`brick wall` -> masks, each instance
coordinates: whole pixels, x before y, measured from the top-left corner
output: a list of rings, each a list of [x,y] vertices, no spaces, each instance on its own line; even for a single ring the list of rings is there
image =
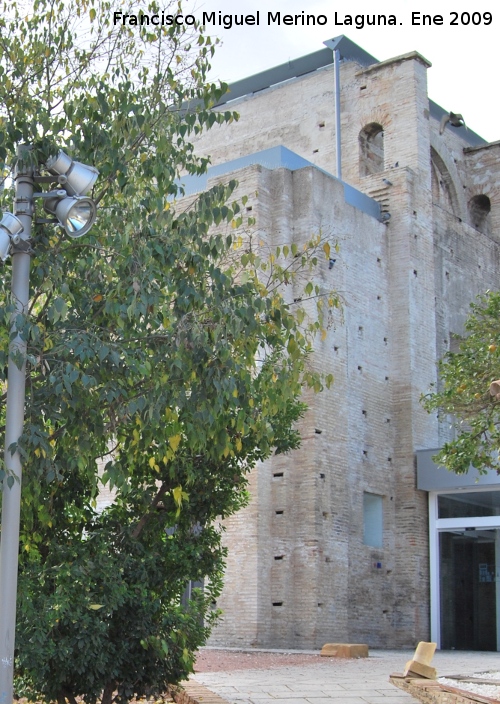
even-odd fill
[[[448,347],[451,333],[460,335],[470,302],[478,292],[497,285],[499,262],[497,235],[500,215],[499,144],[471,149],[450,126],[440,136],[438,123],[429,113],[426,78],[429,63],[415,52],[364,69],[351,61],[341,64],[342,167],[344,180],[378,200],[391,217],[387,226],[345,203],[342,183],[311,166],[294,172],[252,166],[231,175],[239,180],[239,193],[249,195],[259,232],[269,244],[301,243],[319,231],[341,246],[333,270],[323,261],[316,278],[325,289],[334,285],[345,301],[343,317],[317,345],[313,363],[319,370],[336,375],[334,387],[317,396],[305,394],[311,409],[301,424],[302,448],[290,455],[277,457],[256,468],[251,477],[251,505],[227,522],[226,539],[229,551],[225,590],[218,604],[226,613],[212,637],[213,644],[279,647],[319,647],[327,641],[365,642],[378,647],[410,646],[429,637],[429,585],[427,495],[415,489],[415,450],[437,446],[445,431],[421,408],[420,397],[436,380],[436,361]],[[333,174],[335,157],[333,67],[328,67],[233,102],[240,121],[211,131],[197,141],[197,150],[215,164],[281,144]],[[360,131],[372,122],[384,128],[382,170],[364,177],[360,164]],[[383,496],[383,545],[376,549],[363,543],[363,492]],[[485,193],[492,203],[482,231],[471,224],[470,199]]]

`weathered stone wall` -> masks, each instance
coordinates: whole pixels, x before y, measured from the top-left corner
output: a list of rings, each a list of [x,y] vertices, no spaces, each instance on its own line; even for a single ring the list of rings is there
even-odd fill
[[[422,408],[419,397],[437,380],[436,361],[449,347],[450,334],[460,335],[470,301],[480,292],[497,285],[499,267],[500,145],[471,149],[449,125],[440,136],[438,121],[429,115],[426,78],[428,62],[415,52],[364,69],[351,61],[341,64],[342,179],[378,200],[391,217],[387,226],[345,203],[342,183],[312,167],[293,172],[252,166],[236,173],[240,193],[249,195],[259,232],[273,245],[304,241],[319,231],[341,246],[333,270],[324,261],[317,276],[324,287],[334,286],[345,299],[344,317],[317,346],[314,365],[335,375],[335,387],[317,396],[305,395],[311,409],[301,425],[303,447],[289,456],[275,458],[256,468],[251,478],[252,503],[227,523],[228,565],[225,590],[218,604],[226,615],[212,637],[213,644],[279,647],[318,647],[328,641],[364,642],[381,647],[407,646],[429,638],[429,588],[427,494],[416,490],[415,450],[437,446],[446,433]],[[281,144],[332,174],[335,168],[334,68],[330,66],[231,103],[240,114],[240,121],[211,131],[199,139],[196,149],[217,164]],[[363,492],[383,496],[383,547],[377,550],[363,543]],[[379,130],[370,175],[361,167],[367,142],[360,142],[361,131],[369,138]],[[492,207],[483,219],[470,207],[471,197],[486,194]]]

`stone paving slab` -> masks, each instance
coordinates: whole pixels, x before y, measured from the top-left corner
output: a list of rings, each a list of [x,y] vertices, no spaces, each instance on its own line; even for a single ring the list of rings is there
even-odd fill
[[[339,660],[323,658],[319,664],[285,666],[264,670],[235,670],[228,672],[195,673],[194,680],[222,698],[216,703],[245,704],[355,704],[416,704],[416,699],[388,683],[389,677],[393,672],[402,672],[407,661],[411,659],[415,650],[387,651],[370,651],[370,657],[356,660]],[[490,653],[448,651],[437,651],[431,664],[438,669],[438,677],[460,673],[467,674],[480,671],[500,669],[500,653]],[[199,704],[213,704],[209,699],[200,700]]]

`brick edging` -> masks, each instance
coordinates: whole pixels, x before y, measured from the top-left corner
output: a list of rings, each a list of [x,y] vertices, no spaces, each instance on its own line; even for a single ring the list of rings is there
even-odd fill
[[[177,704],[228,704],[227,700],[223,699],[219,696],[204,686],[195,681],[183,681],[179,685],[169,687],[168,690],[170,695]]]
[[[425,704],[495,704],[500,700],[441,684],[437,680],[427,679],[417,679],[400,675],[394,674],[389,677],[389,681],[395,686],[405,691],[414,698]]]

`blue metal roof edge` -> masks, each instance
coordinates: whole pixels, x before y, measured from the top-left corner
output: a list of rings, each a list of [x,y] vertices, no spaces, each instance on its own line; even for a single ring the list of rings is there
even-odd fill
[[[259,165],[270,170],[285,168],[291,171],[295,171],[307,167],[313,167],[333,179],[338,180],[335,176],[317,166],[285,147],[281,145],[243,156],[221,164],[209,167],[206,174],[199,176],[186,176],[178,180],[178,184],[184,187],[185,196],[193,195],[207,189],[208,179],[216,177],[254,165]],[[344,190],[344,199],[346,203],[380,221],[381,210],[378,202],[341,180]]]
[[[309,73],[334,63],[332,49],[326,48],[317,51],[263,71],[230,84],[227,92],[219,101],[215,107],[219,107],[235,99],[258,92],[272,86]],[[344,35],[334,38],[338,50],[342,59],[355,61],[364,67],[378,62],[379,61]]]
[[[334,63],[332,49],[324,48],[315,52],[268,69],[230,84],[227,92],[214,107],[220,107],[233,100],[257,93],[270,87],[309,73]],[[343,34],[328,41],[335,44],[335,48],[339,51],[341,60],[354,61],[364,67],[379,63],[377,59]],[[472,146],[480,146],[488,143],[472,130],[467,127],[451,128],[466,142]],[[431,116],[440,121],[442,116],[449,113],[432,100],[429,99],[429,109]]]

